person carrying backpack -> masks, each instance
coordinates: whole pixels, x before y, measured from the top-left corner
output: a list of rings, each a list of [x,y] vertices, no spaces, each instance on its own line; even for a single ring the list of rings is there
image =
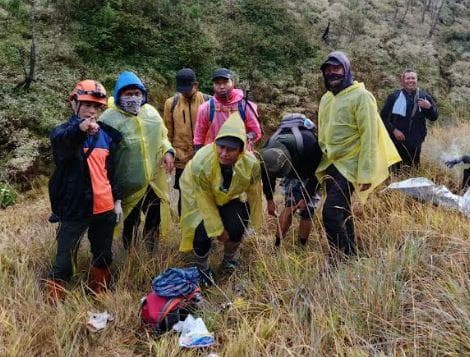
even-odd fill
[[[247,150],[247,140],[243,121],[238,113],[233,113],[223,125],[218,134],[214,143],[205,146],[197,152],[193,158],[186,166],[180,180],[180,184],[182,196],[182,212],[180,222],[182,237],[179,251],[186,252],[193,252],[197,266],[208,284],[212,283],[212,274],[208,264],[209,253],[213,242],[217,240],[224,245],[224,257],[221,266],[223,270],[229,271],[235,269],[238,263],[235,257],[244,235],[246,227],[250,224],[257,228],[261,225],[262,213],[260,165],[255,156]]]
[[[46,282],[49,301],[54,302],[65,297],[65,283],[70,280],[73,273],[72,259],[73,253],[78,248],[82,234],[88,229],[88,237],[93,256],[89,276],[89,287],[93,293],[98,294],[106,290],[111,280],[110,266],[113,258],[111,249],[114,226],[122,215],[120,190],[113,177],[114,168],[112,159],[115,147],[121,139],[121,133],[102,123],[98,123],[97,118],[107,103],[106,92],[102,84],[94,80],[84,80],[76,84],[69,98],[73,112],[68,121],[59,125],[52,130],[50,137],[55,168],[49,183],[49,193],[52,211],[59,221],[57,232],[57,251],[53,267]]]
[[[195,74],[193,70],[189,68],[183,68],[176,73],[176,87],[177,93],[165,101],[163,118],[168,132],[168,138],[176,152],[175,163],[175,177],[174,188],[179,191],[179,179],[187,162],[193,157],[193,134],[199,106],[211,97],[198,91],[198,82]],[[178,200],[178,214],[181,210],[181,194]]]
[[[322,156],[317,140],[314,123],[302,114],[296,113],[289,113],[283,117],[278,129],[268,140],[260,151],[261,169],[264,194],[267,200],[268,215],[276,216],[276,207],[273,198],[276,182],[276,178],[282,178],[281,186],[283,187],[285,196],[285,207],[279,215],[279,230],[276,235],[275,246],[279,246],[282,239],[286,234],[292,222],[292,215],[298,210],[300,216],[299,233],[299,244],[306,245],[312,226],[312,217],[315,206],[315,199],[318,182],[315,173]]]
[[[142,211],[146,215],[143,230],[143,237],[149,251],[154,249],[159,234],[166,234],[170,225],[169,189],[166,175],[174,169],[174,151],[167,137],[167,130],[159,113],[153,106],[148,103],[147,91],[141,80],[134,72],[126,71],[119,74],[114,90],[114,96],[109,99],[109,107],[101,116],[100,121],[120,131],[124,138],[118,145],[114,159],[116,168],[115,177],[122,191],[122,202],[124,218],[123,231],[123,243],[125,249],[130,249],[138,230]]]
[[[211,99],[201,105],[198,112],[194,134],[194,147],[196,151],[206,144],[213,142],[223,124],[233,112],[238,112],[244,123],[246,133],[248,140],[248,149],[251,150],[253,144],[261,138],[262,133],[256,104],[245,98],[242,90],[234,88],[235,82],[232,74],[227,68],[220,68],[215,70],[212,76],[214,95]]]

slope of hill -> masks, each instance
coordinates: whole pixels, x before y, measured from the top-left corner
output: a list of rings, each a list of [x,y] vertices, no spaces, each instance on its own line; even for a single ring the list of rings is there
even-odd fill
[[[38,174],[49,173],[50,156],[47,135],[51,127],[68,116],[66,96],[78,79],[96,78],[102,81],[110,93],[119,70],[133,69],[143,77],[150,90],[151,101],[160,109],[165,98],[173,93],[173,78],[175,71],[185,65],[196,69],[205,91],[210,91],[210,73],[216,66],[228,66],[238,73],[240,85],[247,90],[260,105],[261,115],[268,132],[282,111],[299,110],[314,118],[323,86],[318,67],[325,54],[334,49],[342,49],[351,56],[357,78],[365,83],[381,103],[389,91],[397,85],[397,75],[405,67],[415,67],[420,75],[421,86],[430,89],[440,105],[443,119],[454,118],[467,119],[470,82],[469,46],[470,8],[468,0],[329,1],[325,0],[292,1],[248,0],[199,0],[125,1],[109,0],[96,2],[87,0],[32,1],[0,0],[0,149],[4,154],[0,160],[0,180],[14,181],[25,186]],[[35,80],[28,91],[14,89],[24,78],[21,58],[28,73],[28,54],[33,36],[36,48]]]

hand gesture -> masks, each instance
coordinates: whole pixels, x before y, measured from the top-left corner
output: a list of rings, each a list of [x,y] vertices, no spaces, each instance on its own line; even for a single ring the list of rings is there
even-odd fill
[[[431,104],[427,99],[423,98],[419,98],[417,101],[418,106],[423,109],[430,109],[432,105]]]
[[[119,223],[120,219],[121,220],[123,213],[122,207],[121,204],[121,200],[116,200],[114,203],[114,211],[116,215],[116,223]]]
[[[460,157],[456,157],[458,158],[454,158],[450,160],[445,161],[445,163],[449,168],[453,168],[456,165],[462,162],[462,158]]]
[[[98,132],[99,128],[99,126],[96,122],[96,118],[93,117],[89,117],[82,120],[79,125],[80,130],[90,135],[94,135]]]
[[[168,152],[164,155],[162,162],[163,160],[163,165],[167,173],[169,174],[173,171],[174,167],[174,156],[172,153]]]

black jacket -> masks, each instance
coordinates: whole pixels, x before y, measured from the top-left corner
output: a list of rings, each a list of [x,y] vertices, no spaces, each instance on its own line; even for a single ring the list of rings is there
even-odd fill
[[[294,136],[289,129],[284,129],[272,144],[267,143],[264,147],[267,148],[272,146],[283,145],[288,151],[291,157],[293,169],[287,176],[287,177],[300,179],[305,186],[308,194],[313,197],[315,195],[318,183],[315,172],[322,158],[322,153],[315,135],[310,130],[304,129],[300,129],[303,141],[303,149],[300,153]],[[268,200],[273,199],[273,193],[271,189],[275,187],[276,177],[268,174],[263,165],[261,169],[262,174],[263,192]]]
[[[383,121],[393,141],[397,143],[392,131],[395,129],[402,131],[406,139],[404,143],[407,147],[416,148],[422,144],[427,134],[426,119],[434,121],[438,118],[438,111],[434,100],[428,93],[420,89],[417,97],[415,92],[409,94],[404,90],[397,90],[388,96],[386,101],[380,113]],[[401,91],[404,93],[407,102],[406,117],[394,114],[392,114],[393,106]],[[429,109],[420,109],[415,101],[415,97],[426,99],[431,103],[432,107]],[[413,108],[416,104],[415,115],[412,118]]]
[[[49,194],[52,212],[61,220],[69,221],[79,220],[93,216],[93,195],[89,169],[86,156],[83,149],[86,143],[89,151],[96,139],[79,130],[80,119],[76,116],[72,116],[68,122],[59,125],[52,130],[50,137],[55,168],[49,183]],[[121,139],[121,134],[116,130],[100,122],[101,129],[97,135],[106,136],[110,154],[106,160],[106,167],[109,181],[111,185],[114,200],[120,199],[121,193],[114,181],[113,174],[112,152],[115,146]]]

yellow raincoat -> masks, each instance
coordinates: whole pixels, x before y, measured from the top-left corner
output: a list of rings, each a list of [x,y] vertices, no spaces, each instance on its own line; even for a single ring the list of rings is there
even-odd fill
[[[119,144],[114,157],[115,163],[115,173],[116,181],[122,192],[122,205],[125,218],[143,197],[149,184],[161,201],[160,208],[161,219],[160,232],[164,235],[168,232],[170,224],[169,187],[166,173],[161,164],[164,154],[172,148],[167,136],[167,130],[157,110],[149,104],[144,104],[137,116],[131,115],[120,109],[114,103],[114,98],[110,97],[108,103],[108,109],[100,116],[100,121],[120,131],[123,136],[122,140]]]
[[[318,139],[323,155],[322,161],[317,169],[317,177],[321,180],[325,175],[326,168],[333,164],[346,179],[353,184],[361,202],[365,202],[369,193],[389,176],[388,167],[401,160],[399,155],[387,132],[385,127],[378,113],[376,101],[372,94],[364,88],[364,84],[354,81],[352,85],[334,95],[330,91],[322,96],[319,108],[318,127]],[[368,190],[359,192],[357,187],[361,184],[372,184]]]
[[[217,152],[217,147],[215,143],[209,144],[200,149],[186,167],[180,179],[180,186],[182,198],[182,213],[180,222],[182,234],[182,240],[180,246],[180,251],[187,252],[192,250],[195,231],[196,227],[203,221],[208,237],[216,237],[223,233],[224,227],[217,208],[236,198],[244,199],[245,195],[250,208],[250,224],[255,228],[259,228],[262,220],[262,209],[260,164],[253,154],[246,150],[247,144],[244,124],[239,114],[235,111],[222,126],[216,138],[227,136],[234,136],[244,141],[244,150],[239,157],[233,168],[233,177],[228,192],[223,192],[220,188],[223,182]]]

